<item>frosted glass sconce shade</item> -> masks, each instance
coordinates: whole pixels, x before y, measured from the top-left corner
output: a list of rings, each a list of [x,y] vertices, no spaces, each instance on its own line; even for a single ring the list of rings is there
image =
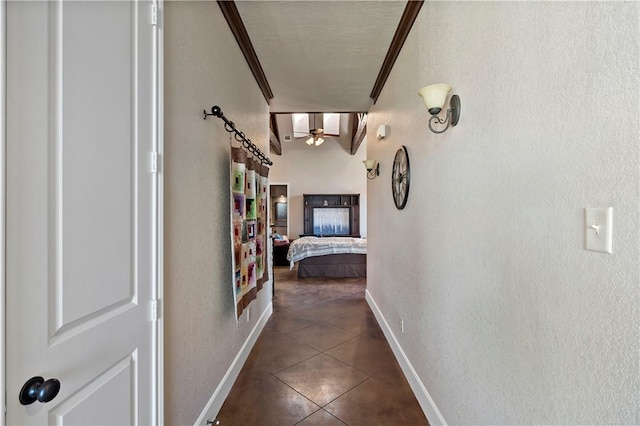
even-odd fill
[[[426,107],[431,114],[438,114],[444,105],[448,94],[451,90],[451,86],[445,83],[438,84],[434,84],[423,87],[418,92],[419,96],[421,96]]]
[[[379,163],[375,160],[364,160],[363,162],[367,171],[367,175],[368,179],[373,179],[377,176],[379,176]]]
[[[460,114],[460,100],[458,95],[451,95],[450,104],[445,120],[441,119],[438,115],[441,111],[445,104],[448,93],[451,91],[451,85],[444,83],[439,83],[426,86],[422,88],[418,91],[418,95],[423,98],[424,104],[431,116],[429,120],[429,129],[434,133],[442,133],[450,127],[456,126],[459,120]],[[441,130],[437,130],[432,127],[433,123],[440,125],[447,125]]]
[[[376,167],[377,161],[375,160],[364,160],[363,163],[364,163],[367,170],[371,170]]]

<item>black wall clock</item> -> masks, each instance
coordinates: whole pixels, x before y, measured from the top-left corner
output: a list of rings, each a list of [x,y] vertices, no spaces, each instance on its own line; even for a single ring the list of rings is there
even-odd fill
[[[396,207],[399,209],[403,209],[407,202],[410,184],[410,165],[408,153],[405,146],[401,146],[398,150],[395,155],[392,172],[392,193]]]

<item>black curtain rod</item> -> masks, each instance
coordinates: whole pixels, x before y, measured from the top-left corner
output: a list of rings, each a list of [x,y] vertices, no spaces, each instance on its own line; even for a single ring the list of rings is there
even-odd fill
[[[237,141],[242,143],[245,148],[252,154],[260,160],[262,164],[273,165],[273,162],[265,155],[262,152],[256,145],[252,143],[250,139],[246,138],[245,134],[237,129],[234,123],[226,118],[219,106],[213,106],[211,109],[211,113],[207,113],[207,111],[203,109],[204,118],[206,121],[207,116],[215,116],[221,119],[225,122],[225,130],[230,133],[234,133],[234,136]]]

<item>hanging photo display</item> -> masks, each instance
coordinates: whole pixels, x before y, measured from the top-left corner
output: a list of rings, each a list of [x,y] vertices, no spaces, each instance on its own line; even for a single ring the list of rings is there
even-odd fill
[[[268,173],[269,169],[258,161],[248,157],[246,151],[241,148],[231,147],[231,210],[232,264],[234,295],[236,310],[236,318],[239,318],[245,308],[257,297],[257,293],[268,279],[266,234]]]

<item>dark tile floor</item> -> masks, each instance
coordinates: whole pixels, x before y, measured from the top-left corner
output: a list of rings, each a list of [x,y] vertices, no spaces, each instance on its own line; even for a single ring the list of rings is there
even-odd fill
[[[249,356],[217,418],[221,426],[243,425],[277,426],[346,425],[429,425],[364,298],[365,279],[297,279],[295,270],[290,271],[285,267],[276,267],[275,272],[276,291],[274,301],[274,311]]]

